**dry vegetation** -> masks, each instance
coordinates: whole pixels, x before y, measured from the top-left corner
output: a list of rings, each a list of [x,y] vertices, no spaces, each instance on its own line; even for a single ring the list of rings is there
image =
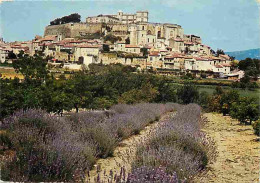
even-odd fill
[[[16,77],[20,78],[18,79],[22,79],[24,78],[22,74],[18,73],[17,74],[13,68],[0,68],[0,75],[2,78],[13,79]]]

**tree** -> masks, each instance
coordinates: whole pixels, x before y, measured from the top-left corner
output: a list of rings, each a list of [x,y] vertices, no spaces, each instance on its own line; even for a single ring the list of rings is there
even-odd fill
[[[187,54],[189,53],[189,47],[186,46],[185,49],[184,53]]]
[[[221,96],[221,98],[220,103],[222,107],[221,111],[223,114],[224,115],[229,114],[230,112],[230,110],[232,103],[236,102],[239,98],[239,93],[237,91],[233,90],[228,90],[230,91],[224,92]]]
[[[230,110],[230,114],[232,118],[238,119],[241,123],[246,123],[249,121],[250,124],[252,124],[252,121],[255,121],[259,119],[259,104],[257,104],[257,101],[253,98],[243,97],[239,99],[239,101],[232,103]]]
[[[105,36],[104,39],[105,42],[109,41],[113,44],[118,41],[122,41],[122,38],[114,35],[113,34],[109,34]]]
[[[253,125],[254,133],[259,136],[260,136],[260,120],[259,120],[253,123]]]
[[[140,50],[143,54],[144,57],[147,57],[148,55],[148,49],[146,48],[141,48],[141,50]]]
[[[109,45],[103,44],[103,51],[105,52],[109,52],[110,50]]]
[[[158,90],[151,85],[151,83],[147,83],[147,84],[142,85],[141,89],[133,89],[122,94],[120,98],[119,96],[119,100],[118,98],[119,103],[123,103],[130,104],[144,102],[150,102],[154,101],[154,100],[158,94]]]
[[[80,22],[81,16],[79,14],[75,13],[68,16],[65,16],[61,18],[58,18],[50,22],[50,25],[56,25],[68,23],[75,23]]]
[[[216,53],[216,56],[223,55],[225,55],[224,51],[222,49],[218,49]]]
[[[18,57],[12,52],[14,51],[10,51],[8,54],[8,58],[11,59],[16,59]]]
[[[37,55],[33,56],[33,57],[26,55],[24,55],[17,60],[13,61],[13,68],[14,68],[16,72],[20,72],[23,75],[26,82],[33,81],[43,82],[46,80],[48,72],[49,72],[47,69],[47,61],[41,57]]]
[[[209,101],[209,97],[210,97],[208,93],[206,91],[202,91],[199,95],[198,104],[204,109],[208,109]]]
[[[126,45],[127,44],[130,44],[130,38],[128,36],[125,40]]]
[[[178,98],[181,103],[186,104],[193,103],[197,101],[199,97],[199,93],[197,87],[195,85],[189,84],[184,84],[184,85],[177,89],[177,94]]]

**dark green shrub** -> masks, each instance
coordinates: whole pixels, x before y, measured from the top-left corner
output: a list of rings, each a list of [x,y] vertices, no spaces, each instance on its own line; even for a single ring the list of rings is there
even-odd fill
[[[253,125],[254,133],[259,136],[260,136],[260,120],[259,120],[253,123]]]

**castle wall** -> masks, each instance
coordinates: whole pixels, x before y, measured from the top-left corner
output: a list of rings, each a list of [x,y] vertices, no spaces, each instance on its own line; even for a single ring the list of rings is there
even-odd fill
[[[54,25],[45,27],[44,36],[51,35],[62,35],[63,38],[67,38],[71,37],[72,38],[77,37],[81,35],[88,34],[90,34],[103,31],[102,30],[102,24],[95,24],[77,23],[67,23],[69,24]]]

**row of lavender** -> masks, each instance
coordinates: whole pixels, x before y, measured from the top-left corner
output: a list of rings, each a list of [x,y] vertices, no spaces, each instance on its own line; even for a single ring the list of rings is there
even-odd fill
[[[87,171],[90,170],[95,163],[97,158],[103,157],[104,158],[112,155],[114,149],[122,139],[129,137],[130,135],[139,133],[146,125],[159,119],[162,114],[174,110],[177,104],[138,104],[136,105],[118,105],[114,106],[108,111],[103,111],[85,112],[73,114],[68,117],[59,118],[51,115],[41,110],[36,110],[18,111],[13,115],[3,120],[1,124],[0,142],[3,150],[11,150],[15,151],[15,155],[10,159],[1,164],[1,179],[8,181],[77,181],[84,180]]]
[[[214,143],[203,134],[200,129],[203,124],[203,120],[201,120],[201,114],[200,107],[195,104],[190,104],[180,108],[175,116],[172,112],[172,116],[164,120],[163,125],[162,125],[152,134],[148,143],[138,149],[137,154],[137,159],[133,165],[133,169],[128,178],[128,183],[155,182],[166,182],[170,183],[185,182],[192,180],[192,178],[203,170],[208,163],[209,159],[213,159],[215,154]]]

